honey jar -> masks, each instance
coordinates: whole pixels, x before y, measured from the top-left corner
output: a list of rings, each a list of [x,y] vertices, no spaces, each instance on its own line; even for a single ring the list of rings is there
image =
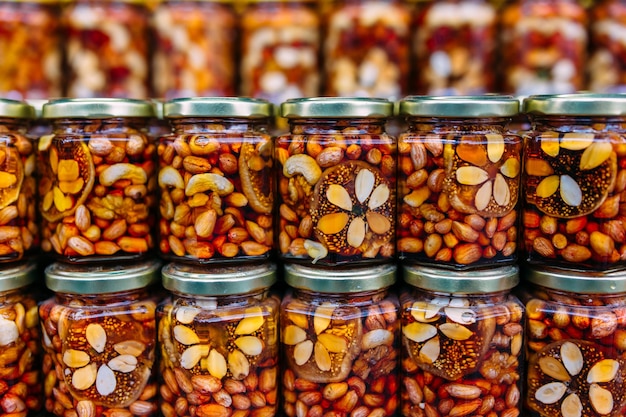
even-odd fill
[[[53,123],[53,134],[41,136],[38,143],[39,179],[39,207],[42,218],[42,249],[67,262],[96,262],[134,260],[145,257],[154,247],[153,229],[156,224],[157,195],[156,168],[156,145],[149,138],[148,123],[154,116],[154,106],[148,101],[125,99],[60,99],[46,103],[43,108],[43,118]]]
[[[160,299],[156,285],[159,279],[160,263],[153,260],[131,265],[91,266],[54,263],[46,267],[46,285],[55,295],[40,305],[39,314],[42,323],[44,356],[43,362],[45,406],[47,412],[62,417],[70,413],[78,415],[103,416],[118,413],[129,415],[156,416],[158,407],[155,360],[157,335],[156,324],[156,307]]]
[[[0,271],[0,386],[1,390],[0,399],[0,408],[3,414],[21,413],[25,416],[29,413],[35,414],[41,411],[43,404],[43,382],[41,368],[41,334],[39,322],[36,293],[34,286],[38,279],[37,266],[33,263],[5,265]]]
[[[399,402],[399,353],[400,331],[399,306],[397,297],[391,288],[395,281],[395,265],[328,270],[301,265],[287,264],[285,268],[285,281],[291,288],[284,296],[281,307],[281,344],[284,360],[282,401],[285,415],[291,417],[309,414],[322,415],[329,413],[339,413],[349,415],[360,415],[395,416]]]
[[[0,99],[0,174],[0,262],[9,262],[21,260],[27,258],[39,248],[39,232],[37,224],[37,215],[35,195],[37,189],[36,180],[36,166],[35,141],[28,134],[28,126],[35,116],[35,111],[31,106],[24,102],[7,99]]]
[[[398,206],[397,250],[399,258],[407,263],[426,264],[462,269],[516,262],[517,256],[517,240],[519,212],[518,198],[520,192],[522,140],[520,136],[508,130],[506,125],[518,114],[519,102],[513,96],[493,96],[444,97],[414,96],[400,102],[399,111],[407,120],[407,131],[399,136]]]
[[[402,416],[433,415],[495,415],[506,416],[521,415],[524,356],[523,344],[525,319],[524,306],[511,292],[520,279],[517,266],[494,267],[477,271],[463,271],[451,273],[443,268],[420,267],[404,267],[404,280],[407,286],[401,295],[402,353],[403,360],[401,393],[402,399]]]
[[[620,34],[626,27],[626,3],[620,0],[602,0],[596,2],[590,10],[590,54],[586,67],[589,79],[588,87],[590,91],[601,93],[626,93],[626,45],[623,38]]]
[[[242,262],[267,259],[272,253],[273,239],[274,180],[273,175],[273,143],[267,131],[268,120],[272,113],[272,105],[264,100],[241,98],[191,98],[173,100],[165,104],[164,111],[174,130],[172,135],[162,137],[158,145],[159,163],[158,183],[160,190],[159,248],[161,255],[173,260],[199,263]]]
[[[522,295],[527,311],[526,341],[525,345],[527,354],[525,400],[526,416],[567,416],[576,415],[589,416],[612,415],[624,415],[625,394],[622,385],[626,372],[623,360],[626,347],[626,333],[624,317],[626,313],[626,291],[624,271],[600,272],[583,271],[576,269],[560,269],[544,266],[528,268],[524,275],[529,284]]]
[[[626,185],[626,145],[624,134],[626,100],[622,95],[600,94],[576,94],[572,95],[550,95],[529,97],[524,102],[524,111],[530,116],[532,127],[525,142],[523,184],[523,246],[525,260],[531,264],[605,270],[624,265],[623,254],[626,250],[626,230],[621,212],[621,198]]]
[[[169,264],[163,268],[163,285],[171,294],[158,308],[160,359],[159,364],[160,386],[159,391],[162,416],[175,416],[179,410],[196,407],[196,416],[214,415],[221,416],[244,413],[254,416],[275,416],[278,410],[279,355],[278,324],[280,299],[269,290],[276,281],[276,267],[271,264],[208,269],[186,264]]]
[[[384,99],[352,98],[312,98],[286,101],[282,106],[282,115],[289,120],[291,133],[276,139],[276,159],[279,179],[278,188],[279,219],[278,242],[280,256],[287,261],[298,261],[323,265],[339,265],[351,263],[373,263],[392,259],[394,255],[396,159],[396,139],[385,132],[385,122],[392,112],[393,104]]]

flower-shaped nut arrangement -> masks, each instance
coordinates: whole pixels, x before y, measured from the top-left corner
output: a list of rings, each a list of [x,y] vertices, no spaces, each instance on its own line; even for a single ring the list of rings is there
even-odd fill
[[[266,320],[262,307],[250,307],[245,309],[242,320],[234,322],[229,321],[225,323],[216,322],[214,316],[211,325],[197,316],[202,312],[199,308],[188,306],[181,306],[176,311],[175,317],[176,323],[173,328],[173,336],[178,345],[174,348],[181,353],[179,360],[180,366],[194,374],[200,374],[206,371],[215,378],[221,379],[228,374],[235,380],[241,380],[248,376],[252,366],[257,363],[266,346],[262,333]]]
[[[473,136],[463,137],[460,143],[456,145],[448,144],[444,147],[444,158],[447,174],[444,183],[444,187],[453,208],[463,213],[477,213],[485,216],[498,217],[505,215],[516,205],[520,181],[520,164],[521,142],[505,139],[502,135],[493,133],[482,136]]]
[[[489,314],[481,314],[480,309],[471,308],[468,299],[440,297],[428,301],[416,301],[411,308],[411,322],[403,327],[404,342],[408,352],[417,364],[426,371],[449,380],[455,380],[476,370],[488,349],[496,327],[496,320]]]
[[[286,356],[291,368],[301,377],[314,382],[335,382],[344,380],[350,372],[354,358],[359,354],[362,329],[358,308],[347,306],[338,306],[328,301],[317,306],[311,314],[294,310],[287,313],[288,324],[281,336],[286,349]]]
[[[614,416],[623,408],[626,396],[623,386],[626,379],[626,371],[623,361],[606,358],[600,346],[586,341],[558,341],[547,346],[530,360],[528,378],[528,400],[530,407],[545,416],[556,417],[579,417]]]
[[[67,386],[75,398],[92,400],[97,403],[110,407],[124,408],[136,400],[143,390],[150,376],[153,359],[152,349],[140,340],[119,340],[120,336],[142,331],[134,326],[141,323],[126,322],[109,316],[103,318],[102,322],[92,322],[86,325],[72,326],[68,329],[60,325],[59,333],[66,335],[62,356],[63,372]]]
[[[551,216],[566,218],[581,216],[593,212],[604,202],[615,181],[617,169],[617,156],[609,139],[599,139],[592,133],[567,133],[560,135],[556,132],[545,132],[538,138],[539,150],[529,154],[525,162],[525,171],[528,176],[527,200],[536,205],[539,210]]]
[[[331,252],[346,256],[361,254],[365,257],[374,257],[381,246],[389,241],[393,234],[393,218],[395,207],[395,198],[386,178],[375,168],[366,163],[358,161],[351,161],[342,163],[325,171],[315,188],[311,211],[317,238]]]

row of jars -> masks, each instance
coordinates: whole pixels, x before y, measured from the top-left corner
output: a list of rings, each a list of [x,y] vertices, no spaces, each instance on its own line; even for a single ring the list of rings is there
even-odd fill
[[[153,251],[170,260],[203,263],[267,260],[275,251],[283,261],[332,265],[393,261],[397,257],[405,262],[465,268],[516,262],[520,243],[526,261],[533,263],[559,263],[580,268],[605,269],[623,264],[626,242],[622,197],[626,186],[623,127],[626,96],[584,94],[530,97],[524,107],[535,123],[524,145],[520,135],[505,128],[508,121],[518,114],[518,100],[504,96],[458,97],[410,97],[399,103],[400,113],[407,117],[408,126],[398,141],[384,131],[394,104],[382,99],[319,98],[291,100],[282,105],[282,114],[290,120],[291,133],[272,139],[264,127],[272,112],[270,103],[252,99],[218,98],[176,99],[165,104],[165,115],[174,128],[171,134],[152,140],[146,130],[154,109],[149,102],[116,99],[58,100],[44,105],[43,117],[54,122],[54,131],[34,142],[25,135],[23,122],[33,110],[22,102],[3,101],[0,110],[5,115],[0,178],[0,253],[5,261],[19,260],[39,248],[68,262],[96,262],[143,258]]]
[[[168,264],[161,272],[165,295],[160,289],[160,264],[151,261],[124,267],[96,268],[55,263],[46,268],[46,284],[55,294],[38,306],[28,286],[36,281],[34,266],[5,268],[0,279],[0,347],[0,407],[4,414],[26,416],[28,412],[43,409],[56,416],[189,416],[289,416],[317,415],[384,416],[511,416],[574,417],[623,416],[626,398],[623,388],[626,366],[624,362],[626,291],[624,271],[600,274],[544,268],[525,271],[528,288],[519,287],[522,302],[511,292],[518,282],[518,267],[510,266],[475,272],[456,273],[428,267],[404,267],[405,287],[395,288],[395,266],[385,266],[328,272],[298,265],[285,265],[284,277],[290,288],[282,297],[270,290],[277,273],[272,265],[207,270],[182,264]]]
[[[0,96],[15,99],[44,99],[60,97],[128,97],[132,98],[242,95],[266,99],[276,104],[291,98],[323,95],[385,97],[396,101],[410,92],[439,95],[480,94],[498,91],[518,95],[574,92],[586,88],[596,92],[624,91],[626,72],[623,37],[626,6],[621,0],[602,0],[588,11],[575,0],[521,0],[510,2],[500,11],[487,0],[451,0],[416,3],[397,0],[289,1],[249,1],[239,15],[228,1],[163,1],[151,15],[141,0],[88,1],[58,2],[56,1],[0,1],[0,22],[4,28],[0,38]]]

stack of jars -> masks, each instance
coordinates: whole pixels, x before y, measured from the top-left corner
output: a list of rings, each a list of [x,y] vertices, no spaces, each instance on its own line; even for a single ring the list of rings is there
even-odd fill
[[[35,115],[34,109],[26,103],[3,99],[0,102],[0,386],[0,411],[3,415],[35,413],[42,409],[41,339],[37,308],[36,284],[38,273],[33,255],[39,247],[39,235],[36,220],[35,194],[37,189],[35,181],[35,169],[36,165],[35,144],[27,132],[28,123]]]
[[[118,99],[62,99],[48,102],[43,106],[42,118],[51,124],[52,133],[40,136],[36,146],[39,180],[37,186],[41,219],[41,250],[55,261],[45,269],[46,287],[55,294],[40,305],[39,314],[42,329],[43,363],[39,366],[43,373],[43,394],[45,411],[56,416],[149,415],[157,412],[156,351],[156,308],[160,298],[160,262],[154,258],[157,194],[156,144],[148,134],[148,126],[155,113],[153,104],[146,101]]]
[[[623,361],[626,279],[624,264],[625,238],[624,225],[623,192],[626,187],[624,123],[626,99],[618,95],[582,95],[538,96],[525,99],[524,106],[534,125],[525,143],[524,170],[523,251],[527,265],[525,276],[528,285],[521,295],[527,307],[527,363],[526,406],[532,416],[623,415],[625,402],[621,383],[626,371]]]

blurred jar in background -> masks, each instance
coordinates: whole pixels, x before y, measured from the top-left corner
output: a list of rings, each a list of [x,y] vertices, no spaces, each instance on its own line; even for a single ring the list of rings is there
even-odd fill
[[[605,0],[597,2],[591,10],[590,37],[592,55],[586,64],[589,78],[589,89],[594,92],[601,92],[622,93],[626,92],[626,1],[618,0]]]
[[[576,0],[515,0],[508,4],[501,14],[501,48],[503,92],[518,95],[570,93],[584,88],[584,69],[588,41],[586,11]]]
[[[230,5],[222,0],[170,0],[164,2],[155,10],[152,23],[155,36],[155,42],[153,62],[153,84],[155,96],[167,99],[187,97],[208,96],[231,96],[235,94],[235,84],[236,16]]]
[[[493,5],[484,0],[446,0],[430,2],[418,11],[414,34],[414,47],[417,90],[420,94],[439,95],[468,95],[489,93],[496,90],[496,80],[494,68],[496,47],[496,12]]]
[[[342,96],[378,97],[396,100],[406,94],[408,81],[410,56],[410,32],[411,14],[409,9],[398,0],[360,0],[342,0],[329,12],[324,42],[325,82],[327,95]]]
[[[67,96],[75,98],[87,98],[104,97],[145,99],[149,97],[149,39],[148,35],[149,15],[144,3],[140,0],[76,0],[63,11],[62,19],[66,33],[66,56],[68,69]]]
[[[61,95],[62,76],[61,69],[61,46],[58,13],[58,3],[52,0],[16,1],[0,1],[0,57],[0,96],[16,100],[31,99],[42,99],[50,97],[57,97]]]
[[[265,99],[277,105],[290,98],[298,98],[318,95],[319,85],[319,63],[320,23],[313,0],[300,1],[288,0],[250,0],[242,13],[241,22],[241,88],[240,95]]]

